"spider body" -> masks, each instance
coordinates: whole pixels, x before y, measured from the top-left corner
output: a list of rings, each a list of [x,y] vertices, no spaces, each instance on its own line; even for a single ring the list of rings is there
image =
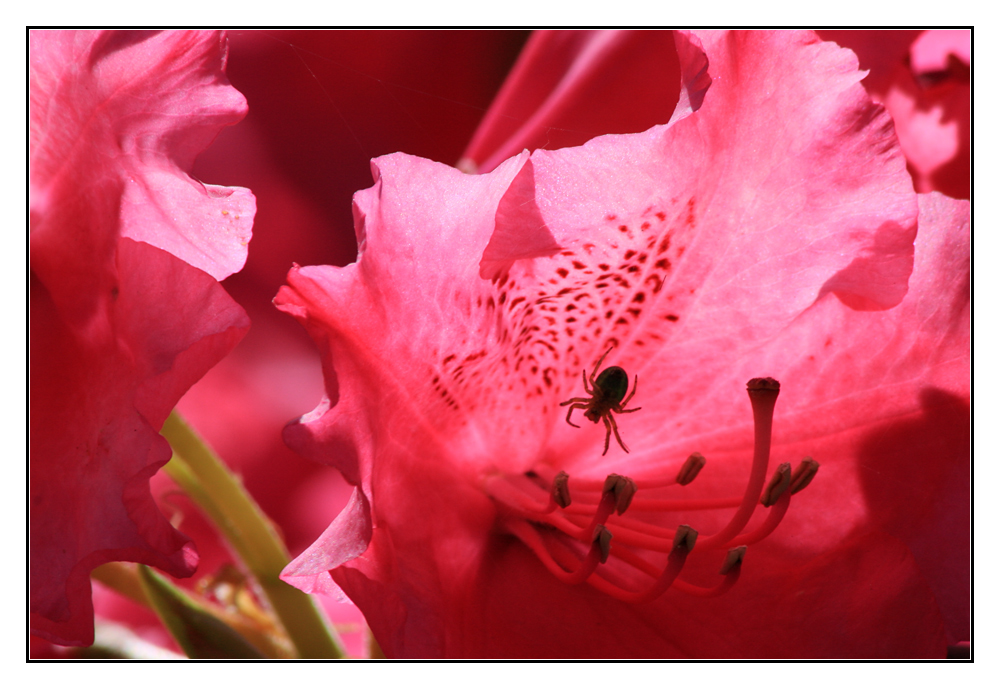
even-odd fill
[[[566,419],[569,425],[580,428],[571,422],[573,409],[583,409],[585,417],[594,423],[603,420],[607,431],[603,456],[608,452],[612,432],[624,452],[629,453],[628,448],[621,439],[613,413],[629,413],[637,411],[642,408],[624,409],[637,390],[637,375],[630,394],[626,395],[628,391],[628,375],[622,367],[611,366],[597,374],[601,364],[611,350],[610,348],[598,361],[588,379],[585,368],[582,373],[584,388],[589,397],[575,397],[561,403],[560,406],[570,405]]]

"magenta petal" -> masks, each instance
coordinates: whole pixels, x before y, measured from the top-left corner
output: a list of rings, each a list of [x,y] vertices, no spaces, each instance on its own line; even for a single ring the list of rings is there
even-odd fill
[[[31,434],[31,604],[33,633],[62,644],[92,644],[93,622],[89,575],[92,568],[109,561],[134,561],[156,566],[175,576],[192,575],[197,559],[189,540],[170,526],[149,495],[149,479],[170,457],[170,447],[157,431],[184,390],[227,353],[248,329],[247,317],[212,277],[155,248],[123,238],[116,256],[120,289],[110,311],[110,326],[81,337],[63,323],[46,288],[38,280],[32,283]]]

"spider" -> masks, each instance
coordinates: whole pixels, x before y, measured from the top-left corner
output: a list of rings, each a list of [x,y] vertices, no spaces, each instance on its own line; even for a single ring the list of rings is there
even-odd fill
[[[612,412],[619,413],[629,413],[637,411],[642,408],[623,409],[635,393],[637,388],[637,374],[630,394],[625,398],[628,387],[628,376],[624,369],[615,365],[600,372],[595,381],[594,376],[604,360],[613,348],[612,346],[597,362],[589,379],[584,368],[582,375],[585,390],[591,397],[575,397],[561,403],[560,406],[570,405],[566,419],[569,425],[580,428],[570,420],[573,410],[579,408],[584,410],[585,417],[595,423],[603,419],[607,432],[604,451],[601,456],[606,455],[609,448],[611,432],[613,432],[622,449],[628,454],[629,450],[621,438]]]

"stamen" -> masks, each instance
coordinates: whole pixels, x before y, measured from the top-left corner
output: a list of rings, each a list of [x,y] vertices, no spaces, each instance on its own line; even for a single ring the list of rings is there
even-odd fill
[[[801,490],[808,485],[817,472],[820,464],[807,456],[791,475],[787,482],[783,475],[788,473],[789,464],[783,463],[773,477],[761,500],[762,504],[770,508],[766,519],[758,528],[751,532],[737,537],[732,541],[750,545],[765,539],[773,533],[785,515],[789,507],[791,495]],[[775,483],[781,484],[773,491],[777,496],[769,506],[765,500]],[[798,476],[799,486],[796,490]],[[784,484],[785,488],[781,489],[780,485]]]
[[[497,504],[501,526],[522,541],[559,580],[568,584],[585,583],[624,602],[641,603],[654,600],[672,587],[688,595],[703,597],[718,596],[730,590],[738,582],[747,547],[772,535],[789,508],[791,496],[806,487],[818,472],[819,464],[807,456],[793,472],[789,463],[781,463],[767,481],[773,415],[780,387],[776,379],[755,377],[746,384],[754,418],[754,449],[749,479],[741,497],[670,499],[637,497],[639,490],[689,485],[706,465],[705,457],[696,452],[688,456],[674,477],[654,476],[639,480],[613,473],[602,480],[574,478],[571,498],[568,473],[543,464],[522,475],[493,474],[485,478],[483,486]],[[697,545],[700,553],[712,549],[728,548],[720,573],[721,581],[707,588],[679,579],[687,558]],[[666,528],[674,522],[663,518],[671,512],[722,509],[735,509],[728,523],[715,534],[699,539],[696,531],[688,525]],[[752,519],[758,500],[768,512],[752,531],[742,533]],[[661,567],[644,558],[644,553],[666,553],[666,563]],[[636,584],[623,565],[647,579],[648,585]],[[619,561],[616,568],[597,571],[612,555]],[[634,515],[657,514],[660,518]],[[612,553],[612,530],[616,546]]]
[[[674,545],[668,557],[667,565],[655,583],[643,592],[629,592],[614,586],[617,591],[608,591],[614,596],[624,601],[634,603],[645,603],[656,599],[672,586],[677,579],[686,561],[688,555],[694,547],[698,533],[688,525],[681,525],[674,540]]]
[[[551,497],[553,503],[564,509],[570,506],[571,502],[568,483],[569,477],[565,471],[560,471],[552,481]]]
[[[635,482],[630,478],[616,474],[610,474],[605,481],[603,489],[603,493],[613,492],[615,499],[615,506],[617,514],[622,515],[629,506],[637,490]]]
[[[527,494],[522,488],[513,484],[510,478],[503,475],[490,475],[484,482],[485,491],[499,504],[505,506],[507,510],[527,516],[539,517],[554,512],[557,506],[554,496],[550,494],[548,504],[540,504]]]
[[[739,568],[743,560],[747,550],[746,546],[740,546],[729,550],[719,573],[721,575],[728,575],[733,568]]]
[[[791,481],[791,494],[795,494],[802,490],[810,484],[818,471],[820,464],[811,457],[805,457],[792,474]]]
[[[547,569],[559,580],[569,585],[576,585],[584,582],[591,576],[599,564],[606,562],[610,548],[611,533],[604,527],[600,526],[595,529],[590,548],[586,556],[577,568],[572,571],[566,571],[554,560],[536,530],[526,522],[519,520],[508,520],[505,524],[506,528],[532,550]]]
[[[790,504],[791,490],[785,490],[777,499],[775,503],[770,507],[766,518],[756,529],[747,534],[739,535],[730,542],[731,544],[740,543],[746,545],[751,545],[760,541],[771,535],[780,523],[787,511]]]
[[[675,477],[657,477],[638,479],[633,479],[637,490],[649,490],[679,485],[685,486],[695,479],[700,471],[704,468],[707,461],[700,452],[694,452],[686,459]],[[573,492],[580,497],[581,502],[596,505],[600,499],[600,494],[604,492],[604,484],[607,479],[590,479],[573,477]],[[540,466],[533,472],[547,481],[555,482],[564,471],[560,471],[557,475],[552,467]],[[586,493],[598,493],[588,499]]]
[[[697,537],[697,532],[689,526],[683,525],[678,528],[678,534],[675,540],[677,544],[671,551],[665,568],[659,574],[656,581],[643,591],[635,592],[626,590],[612,583],[595,573],[587,580],[588,584],[602,592],[629,603],[643,603],[652,601],[660,596],[676,582]],[[554,546],[561,557],[565,558],[569,555],[567,546],[555,542]]]
[[[591,493],[602,494],[606,478],[590,479],[573,477],[573,490],[576,495]],[[664,478],[656,477],[655,478],[633,479],[638,490],[649,490],[677,485],[680,481],[675,477]],[[535,471],[543,479],[553,481],[557,475],[552,467],[539,466]],[[700,457],[704,465],[704,457],[698,453],[694,453],[685,463],[680,470],[683,472],[688,463],[693,463],[692,457]],[[597,504],[600,495],[589,498],[589,504]],[[587,497],[581,497],[582,502],[588,502]],[[694,472],[696,476],[701,467]]]
[[[791,481],[791,468],[789,463],[781,463],[773,475],[772,478],[764,490],[760,502],[766,507],[770,507],[776,503],[778,498],[789,489]]]
[[[723,581],[711,588],[700,587],[691,585],[681,580],[675,582],[674,587],[684,593],[698,597],[715,597],[723,595],[733,588],[739,580],[741,573],[741,566],[743,558],[747,550],[745,546],[729,549],[719,574],[724,576]]]
[[[691,584],[679,578],[674,581],[672,587],[685,594],[697,597],[714,597],[722,595],[730,590],[738,582],[740,575],[740,565],[747,546],[740,546],[729,550],[720,573],[725,576],[722,582],[713,587],[704,587]],[[619,549],[615,551],[617,558],[654,578],[658,578],[660,574],[660,569],[640,556],[628,549]],[[593,584],[597,578],[596,574],[589,582]]]
[[[732,508],[740,506],[744,500],[740,497],[722,498],[688,499],[657,499],[636,497],[633,501],[630,508],[631,512],[658,512],[681,511],[702,510]]]
[[[603,525],[598,525],[595,529],[593,540],[593,544],[599,548],[601,564],[606,563],[610,553],[610,545],[612,537],[612,533]]]
[[[627,509],[636,490],[634,482],[630,478],[615,474],[609,474],[606,478],[601,500],[585,533],[592,533],[598,525],[604,525],[609,517],[616,511],[621,514]]]
[[[658,552],[669,552],[672,548],[672,541],[676,534],[676,530],[660,527],[622,518],[615,518],[613,524],[618,541],[628,545]],[[586,530],[585,519],[579,515],[570,515],[566,518],[582,531]]]

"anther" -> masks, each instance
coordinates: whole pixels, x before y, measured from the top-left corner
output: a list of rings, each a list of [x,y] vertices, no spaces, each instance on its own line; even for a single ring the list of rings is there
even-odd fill
[[[687,459],[677,475],[676,482],[681,485],[688,485],[696,478],[706,463],[705,457],[696,451],[690,455]]]
[[[698,535],[697,531],[688,525],[680,525],[677,530],[673,543],[674,550],[682,549],[688,552],[693,551]]]
[[[789,463],[782,463],[776,470],[763,492],[760,502],[766,507],[770,507],[775,504],[780,496],[789,488],[791,481],[791,468]]]
[[[603,489],[603,494],[613,493],[615,502],[615,510],[618,515],[622,515],[628,508],[637,490],[635,482],[630,478],[616,474],[609,474],[605,481]]]
[[[744,558],[747,548],[746,546],[737,546],[739,547],[732,548],[728,551],[722,567],[719,572],[720,575],[728,575],[733,568],[740,566]]]
[[[552,481],[551,496],[553,501],[560,507],[565,509],[571,504],[571,500],[568,483],[569,475],[564,471],[560,471]]]
[[[791,477],[791,486],[790,488],[791,494],[795,494],[809,485],[818,471],[820,464],[811,457],[805,457],[802,461],[796,468]]]
[[[596,545],[599,550],[601,564],[606,563],[610,553],[610,545],[612,537],[612,533],[603,525],[597,525],[594,530],[592,544]]]

